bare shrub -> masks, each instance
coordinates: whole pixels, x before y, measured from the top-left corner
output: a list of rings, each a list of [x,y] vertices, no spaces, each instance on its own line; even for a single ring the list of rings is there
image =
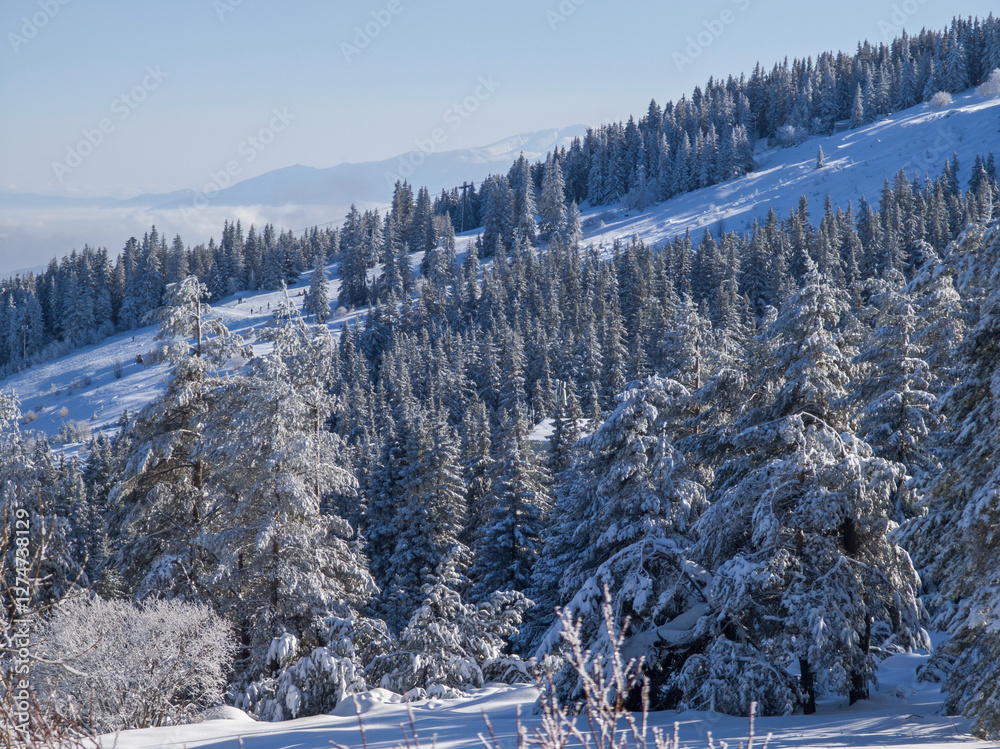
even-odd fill
[[[32,670],[33,687],[43,707],[54,716],[75,717],[91,732],[104,733],[135,728],[178,724],[195,720],[205,708],[222,704],[226,676],[234,652],[230,627],[207,607],[176,601],[154,601],[137,608],[126,602],[81,597],[59,605],[53,616],[39,626],[37,660]]]
[[[24,689],[8,677],[6,673],[0,671],[0,749],[93,749],[96,743],[94,734],[86,730],[80,721],[71,716],[51,713],[40,704],[34,693]]]

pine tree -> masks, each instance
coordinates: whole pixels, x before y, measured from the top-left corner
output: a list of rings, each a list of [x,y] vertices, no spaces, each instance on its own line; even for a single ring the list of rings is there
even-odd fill
[[[420,590],[434,570],[456,544],[464,528],[466,499],[463,491],[457,438],[438,407],[433,415],[418,411],[413,415],[406,447],[406,468],[403,477],[404,489],[394,521],[395,545],[390,568],[392,582],[385,593],[392,612],[386,617],[391,626],[402,628],[420,602]]]
[[[907,554],[890,539],[897,494],[905,477],[904,466],[874,457],[871,447],[850,433],[842,434],[806,411],[744,431],[732,443],[743,454],[723,469],[724,481],[699,525],[695,559],[716,571],[712,613],[718,643],[725,639],[748,644],[747,662],[772,663],[787,658],[798,658],[806,713],[815,712],[819,679],[833,692],[850,696],[851,702],[866,698],[878,656],[889,648],[928,647],[919,597],[919,580]],[[717,676],[711,667],[687,687],[693,700]],[[764,691],[785,689],[789,678],[775,667],[768,681],[757,686]],[[748,696],[727,692],[726,703],[739,704]]]
[[[674,620],[703,602],[705,580],[683,574],[694,524],[706,506],[705,489],[690,478],[686,461],[670,442],[670,426],[689,394],[678,382],[653,377],[633,384],[619,399],[619,406],[594,434],[579,441],[580,457],[573,466],[574,481],[562,484],[557,502],[559,521],[546,541],[545,558],[538,566],[549,577],[536,576],[537,587],[557,586],[559,594],[553,597],[579,620],[584,647],[607,654],[609,642],[600,608],[606,594],[610,599],[615,624],[625,637],[637,635],[631,657],[645,656],[651,670],[659,664],[656,628]],[[557,621],[542,638],[536,656],[557,650],[562,623]],[[558,678],[560,689],[572,694],[575,679],[565,670]]]
[[[514,213],[514,196],[506,177],[496,177],[484,183],[484,206],[482,244],[483,250],[481,254],[485,257],[493,256],[499,248],[504,254],[513,248],[515,227],[517,218]]]
[[[933,391],[929,366],[923,358],[925,351],[913,339],[920,323],[908,295],[891,289],[879,303],[882,313],[864,349],[855,359],[866,369],[867,377],[857,378],[855,387],[859,413],[858,436],[871,444],[877,456],[905,465],[910,474],[937,468],[928,443],[930,436],[939,430],[940,420],[936,412],[937,395]]]
[[[539,208],[540,220],[539,229],[543,239],[550,239],[556,232],[561,234],[565,231],[566,223],[565,183],[560,163],[550,152],[545,164]]]
[[[333,341],[324,325],[310,330],[287,298],[278,307],[275,326],[264,334],[274,345],[271,354],[251,360],[247,374],[227,381],[221,391],[206,435],[210,493],[214,505],[202,543],[214,562],[206,571],[205,582],[247,638],[250,657],[243,670],[254,679],[265,669],[271,640],[286,631],[298,636],[320,632],[327,616],[349,617],[366,608],[377,590],[350,524],[329,510],[331,495],[356,497],[357,482],[345,461],[345,448],[340,438],[325,427],[336,404],[326,389],[333,357]]]
[[[860,84],[858,84],[854,95],[850,121],[850,128],[858,128],[866,124],[866,120],[864,106],[864,96]]]
[[[362,235],[361,216],[354,205],[346,218],[341,237],[340,276],[340,285],[338,304],[346,308],[356,307],[366,304],[369,298],[368,269],[380,260],[371,256],[372,248]]]
[[[847,338],[838,334],[848,317],[850,305],[845,293],[830,284],[820,276],[814,264],[809,259],[801,290],[789,300],[766,334],[774,348],[774,363],[766,375],[777,389],[773,406],[769,408],[771,418],[778,418],[802,411],[806,411],[833,424],[842,423],[842,400],[852,373],[851,360],[852,351]]]
[[[951,427],[939,438],[943,469],[927,486],[928,515],[911,520],[904,529],[904,537],[928,584],[928,603],[935,615],[934,625],[950,635],[936,658],[947,667],[948,710],[976,718],[975,730],[982,736],[1000,735],[1000,718],[996,655],[1000,643],[986,613],[995,610],[1000,594],[994,569],[997,547],[995,530],[1000,512],[997,501],[997,418],[994,389],[999,360],[996,343],[1000,329],[1000,291],[997,286],[997,269],[1000,265],[1000,245],[995,226],[987,233],[972,229],[964,235],[963,242],[952,247],[947,261],[933,271],[935,277],[962,267],[958,288],[967,299],[979,299],[978,319],[955,351],[960,368],[956,384],[945,395],[940,408]]]
[[[317,323],[323,324],[326,320],[330,313],[330,303],[328,283],[326,275],[325,260],[321,253],[318,259],[311,279],[308,298],[303,305],[307,313],[314,315]]]
[[[484,601],[474,604],[463,602],[462,591],[468,586],[464,573],[467,564],[467,552],[459,546],[454,548],[440,561],[420,592],[422,600],[401,634],[396,649],[374,664],[373,675],[379,678],[380,686],[399,692],[421,691],[412,696],[431,694],[447,696],[447,688],[461,690],[482,687],[489,674],[502,662],[506,639],[516,633],[518,625],[531,602],[516,591],[495,592]]]
[[[498,440],[498,447],[491,477],[489,493],[484,500],[487,510],[485,525],[480,529],[476,558],[472,570],[478,596],[483,598],[493,591],[504,590],[524,591],[529,587],[533,567],[541,551],[541,535],[551,503],[547,488],[547,476],[532,452],[520,408],[506,414]]]
[[[202,593],[196,589],[201,561],[196,541],[209,506],[205,483],[204,435],[205,419],[212,410],[210,393],[219,383],[218,370],[234,358],[250,356],[240,337],[232,334],[203,301],[208,289],[192,276],[167,288],[168,304],[155,313],[160,325],[158,339],[166,341],[166,356],[173,365],[173,375],[163,395],[143,409],[128,426],[129,442],[114,472],[115,485],[108,498],[113,541],[117,551],[113,564],[122,571],[122,583],[138,598],[160,594],[181,595],[199,600]]]

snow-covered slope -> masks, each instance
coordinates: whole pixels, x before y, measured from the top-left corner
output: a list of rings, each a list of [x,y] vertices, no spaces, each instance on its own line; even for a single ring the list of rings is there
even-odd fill
[[[585,237],[587,242],[604,243],[636,234],[643,240],[656,244],[689,230],[694,234],[706,228],[741,232],[750,228],[754,219],[762,220],[772,207],[781,219],[797,206],[800,196],[806,195],[815,221],[821,215],[827,194],[831,196],[835,208],[857,200],[863,193],[876,208],[885,179],[892,180],[901,167],[910,177],[939,176],[947,158],[958,153],[964,189],[975,155],[1000,149],[1000,98],[987,99],[971,91],[955,97],[952,105],[937,111],[922,105],[894,114],[865,127],[828,136],[811,138],[796,147],[757,153],[757,170],[743,177],[676,197],[636,215],[613,209],[586,211]],[[826,156],[826,166],[817,170],[817,157],[820,146]]]
[[[98,344],[79,349],[64,357],[34,366],[0,382],[0,388],[7,392],[13,391],[21,398],[25,429],[36,430],[56,437],[65,425],[74,422],[86,432],[114,429],[123,411],[135,412],[162,392],[168,373],[168,364],[154,364],[150,354],[162,344],[156,340],[157,327],[149,326],[128,333],[114,336]],[[282,296],[282,292],[265,292],[241,298],[234,296],[221,300],[212,308],[232,331],[251,339],[254,330],[266,325]],[[308,275],[302,283],[289,289],[291,300],[301,309],[303,297],[298,296],[308,285]],[[331,329],[336,330],[356,315],[348,315],[331,322]],[[337,294],[340,282],[334,281],[331,285],[333,296]]]
[[[870,699],[848,707],[845,699],[820,703],[818,715],[757,719],[755,730],[759,741],[770,732],[772,749],[829,747],[955,749],[985,749],[996,744],[971,740],[968,721],[942,715],[941,696],[936,685],[916,682],[915,670],[927,657],[920,655],[896,655],[884,663],[879,675],[880,686]],[[384,690],[374,690],[351,702],[341,703],[332,714],[277,723],[257,723],[236,711],[227,711],[230,717],[187,726],[138,730],[104,737],[102,746],[120,749],[242,746],[246,749],[320,749],[336,745],[388,749],[405,744],[403,730],[412,731],[406,705],[391,701],[400,699]],[[539,718],[531,709],[538,692],[530,686],[490,686],[462,699],[420,701],[409,706],[421,746],[430,747],[433,739],[439,749],[482,746],[477,735],[487,733],[484,716],[489,718],[499,748],[516,749],[518,711],[529,732],[538,726]],[[651,715],[651,725],[662,727],[670,734],[676,721],[682,746],[697,749],[707,748],[709,731],[718,747],[722,740],[735,747],[748,735],[747,719],[702,712],[664,712]],[[358,712],[365,729],[365,742],[360,735]]]
[[[584,242],[609,245],[614,239],[635,236],[656,245],[689,229],[694,233],[705,228],[743,231],[756,219],[762,219],[772,206],[782,218],[797,205],[801,195],[808,197],[814,218],[820,213],[828,193],[837,207],[866,194],[876,204],[884,180],[904,168],[910,173],[938,175],[945,159],[956,151],[960,160],[963,181],[967,179],[975,154],[985,154],[999,145],[1000,101],[970,92],[956,97],[952,106],[935,112],[922,105],[886,118],[864,128],[806,141],[797,147],[758,154],[759,170],[738,179],[677,197],[639,213],[629,214],[617,206],[584,209]],[[155,329],[151,327],[111,339],[0,381],[0,388],[17,391],[23,402],[23,412],[34,411],[31,427],[55,436],[66,421],[87,422],[93,429],[112,428],[124,408],[133,410],[152,398],[161,389],[167,367],[135,364],[135,355],[148,353],[154,346]],[[264,324],[269,316],[267,304],[277,302],[277,291],[252,295],[246,292],[240,305],[237,296],[212,302],[230,328],[242,333]],[[541,149],[560,133],[517,137],[495,145],[495,152],[511,158],[521,149]],[[827,156],[825,168],[817,169],[816,159],[819,146]],[[330,266],[333,299],[337,293],[336,266]],[[308,273],[292,291],[293,299],[309,282]],[[121,380],[114,377],[115,363],[123,363]],[[334,317],[330,325],[336,331],[345,321]],[[475,231],[459,239],[460,250]],[[413,256],[414,267],[421,258]]]

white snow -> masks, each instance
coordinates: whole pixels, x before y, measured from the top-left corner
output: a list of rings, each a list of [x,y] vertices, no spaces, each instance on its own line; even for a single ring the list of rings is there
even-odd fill
[[[555,423],[553,419],[542,419],[531,431],[528,436],[528,441],[547,442],[555,431]]]
[[[334,743],[354,747],[362,747],[358,711],[363,724],[368,749],[387,749],[404,744],[403,727],[410,731],[410,714],[422,745],[430,747],[433,736],[439,749],[482,746],[476,736],[487,733],[483,717],[488,716],[501,747],[515,749],[518,712],[529,730],[537,726],[540,718],[532,710],[538,692],[529,685],[494,686],[472,691],[468,697],[401,704],[397,695],[378,689],[356,696],[359,709],[348,699],[331,714],[277,723],[257,723],[229,719],[184,726],[130,731],[103,737],[103,748],[136,749],[147,747],[235,747],[241,738],[245,749],[328,748]],[[756,719],[757,737],[772,733],[771,749],[795,748],[846,747],[889,749],[896,747],[922,747],[926,749],[984,749],[997,744],[973,740],[967,733],[970,721],[942,715],[941,695],[937,685],[916,682],[916,668],[926,660],[926,654],[895,655],[884,663],[879,674],[879,686],[870,699],[849,707],[845,698],[820,702],[817,715]],[[651,714],[651,724],[670,730],[677,721],[682,745],[695,749],[707,746],[707,732],[711,732],[717,746],[721,739],[733,746],[747,734],[747,719],[710,713],[669,711]]]

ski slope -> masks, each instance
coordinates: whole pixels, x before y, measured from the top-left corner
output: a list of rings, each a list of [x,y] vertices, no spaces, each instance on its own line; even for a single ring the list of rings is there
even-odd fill
[[[398,696],[379,688],[342,703],[330,714],[277,723],[259,723],[232,707],[218,711],[227,717],[185,726],[134,730],[101,738],[104,749],[176,749],[202,747],[258,749],[329,749],[333,744],[371,749],[390,749],[404,744],[404,730],[411,735],[415,727],[421,746],[442,749],[483,746],[478,736],[487,734],[484,716],[488,718],[500,749],[516,749],[518,715],[529,732],[537,727],[540,719],[533,710],[538,691],[528,685],[490,685],[460,699],[430,699],[403,705]],[[941,696],[937,686],[916,681],[916,668],[926,660],[925,654],[896,655],[884,663],[879,675],[880,685],[869,700],[847,707],[845,699],[820,702],[818,714],[756,719],[755,732],[760,739],[771,733],[770,749],[850,747],[888,749],[917,746],[926,749],[986,749],[997,744],[973,740],[968,734],[969,721],[941,715]],[[676,721],[682,746],[697,749],[708,746],[708,732],[717,744],[724,740],[733,748],[748,736],[748,719],[690,711],[653,713],[649,723],[671,732]],[[366,731],[363,742],[358,718]]]

